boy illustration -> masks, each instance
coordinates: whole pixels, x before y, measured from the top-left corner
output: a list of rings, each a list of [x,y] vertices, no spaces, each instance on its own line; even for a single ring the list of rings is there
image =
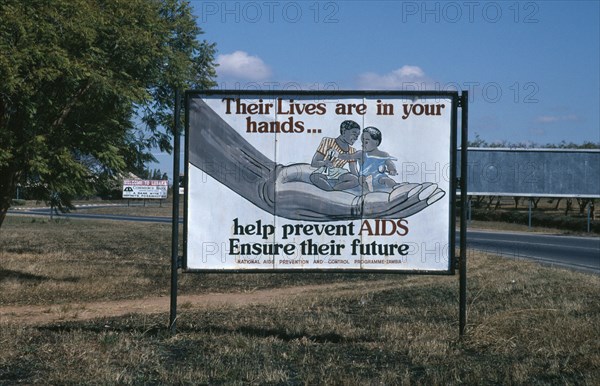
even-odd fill
[[[340,135],[336,138],[332,138],[326,137],[322,139],[312,159],[311,166],[318,168],[310,175],[310,180],[315,186],[328,191],[349,189],[358,185],[358,171],[355,158],[350,158],[346,160],[339,158],[335,158],[332,154],[347,155],[351,155],[356,153],[356,149],[351,146],[356,142],[360,133],[360,126],[355,121],[349,120],[344,120],[340,126]],[[349,169],[344,168],[347,163]]]

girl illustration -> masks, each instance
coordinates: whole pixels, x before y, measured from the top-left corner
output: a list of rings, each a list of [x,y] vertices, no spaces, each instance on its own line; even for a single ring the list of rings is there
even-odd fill
[[[397,171],[393,161],[398,160],[378,148],[382,141],[382,135],[380,130],[374,127],[366,127],[362,133],[362,149],[352,154],[335,154],[334,156],[343,160],[358,160],[360,166],[359,179],[359,183],[363,185],[363,188],[369,191],[390,191],[398,183],[389,176],[397,175]]]

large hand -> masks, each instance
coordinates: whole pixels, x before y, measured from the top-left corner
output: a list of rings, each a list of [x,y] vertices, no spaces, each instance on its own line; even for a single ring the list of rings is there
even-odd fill
[[[356,194],[346,191],[324,191],[310,182],[310,176],[315,169],[307,164],[297,164],[286,166],[277,164],[264,155],[249,143],[201,100],[196,100],[192,107],[195,111],[191,116],[190,127],[197,125],[202,129],[195,128],[189,132],[189,148],[188,159],[192,166],[198,168],[261,209],[278,216],[295,220],[319,221],[356,220],[364,218],[404,218],[419,212],[443,197],[446,193],[434,184],[429,183],[417,184],[402,184],[394,187],[390,193],[372,192],[363,195],[359,190]],[[198,117],[202,117],[201,121],[193,121]]]
[[[365,218],[404,218],[419,212],[442,198],[446,193],[435,184],[430,183],[416,184],[404,183],[395,186],[390,193],[382,192],[367,192],[363,196],[359,190],[358,195],[345,191],[324,191],[310,183],[309,177],[313,170],[308,164],[295,164],[288,166],[278,166],[278,172],[275,177],[276,181],[273,191],[274,213],[279,216],[295,220],[325,221],[342,220],[353,220]]]

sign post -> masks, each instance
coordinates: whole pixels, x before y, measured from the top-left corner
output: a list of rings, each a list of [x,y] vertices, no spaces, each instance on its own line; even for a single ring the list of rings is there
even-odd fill
[[[462,338],[465,332],[467,317],[466,303],[467,291],[467,222],[466,218],[467,212],[468,187],[467,158],[468,134],[468,91],[463,91],[461,97],[461,105],[462,109],[461,118],[461,162],[460,167],[461,173],[460,182],[461,198],[460,233],[460,249],[459,272],[459,334]]]
[[[177,297],[179,258],[179,194],[173,193],[172,221],[172,236],[171,271],[171,286],[170,309],[170,315],[169,328],[172,334],[176,334]],[[173,134],[174,142],[173,150],[174,154],[173,175],[173,192],[177,192],[179,188],[179,184],[180,144],[180,127],[181,99],[180,90],[176,88],[175,95],[174,118]]]
[[[456,175],[458,110],[462,108],[462,143],[466,150],[466,93],[425,91],[419,92],[371,91],[305,92],[272,91],[266,92],[212,90],[200,92],[186,92],[185,189],[183,268],[185,272],[317,272],[433,274],[454,274],[456,266],[455,245],[456,191],[460,186]],[[466,206],[464,201],[461,210],[461,272],[466,270]],[[460,180],[461,197],[466,198],[466,177]]]

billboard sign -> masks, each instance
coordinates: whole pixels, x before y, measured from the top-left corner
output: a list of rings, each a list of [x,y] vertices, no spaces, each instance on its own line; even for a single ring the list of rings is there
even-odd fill
[[[166,199],[168,190],[168,180],[145,180],[129,179],[123,181],[122,197],[125,198],[157,199]]]
[[[266,92],[243,92],[239,91],[187,92],[186,97],[186,174],[184,234],[184,268],[188,271],[296,271],[300,270],[375,271],[418,273],[453,273],[454,247],[454,217],[457,92],[451,92]]]
[[[600,198],[600,150],[596,149],[585,150],[581,149],[521,149],[499,148],[468,148],[468,154],[467,173],[468,191],[470,195],[490,195],[536,197],[571,197]]]

